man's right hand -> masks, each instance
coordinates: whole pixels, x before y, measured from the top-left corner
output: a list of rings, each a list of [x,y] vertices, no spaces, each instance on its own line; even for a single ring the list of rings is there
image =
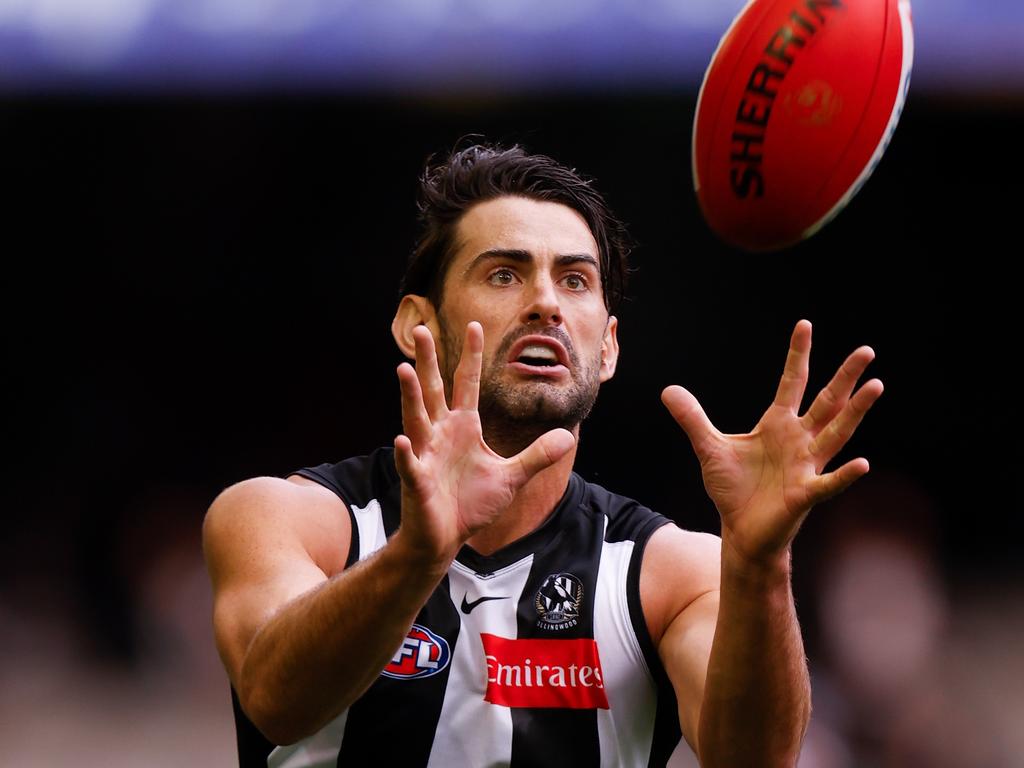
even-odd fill
[[[494,522],[511,503],[517,491],[534,475],[556,463],[575,446],[575,437],[566,429],[555,429],[543,434],[519,454],[506,459],[491,450],[484,442],[478,408],[484,334],[479,323],[472,322],[467,325],[461,358],[452,383],[451,407],[447,404],[432,335],[424,325],[414,329],[416,368],[404,362],[397,370],[401,385],[404,434],[395,439],[395,463],[402,481],[402,522],[400,532],[408,546],[425,558],[445,569],[465,541]]]

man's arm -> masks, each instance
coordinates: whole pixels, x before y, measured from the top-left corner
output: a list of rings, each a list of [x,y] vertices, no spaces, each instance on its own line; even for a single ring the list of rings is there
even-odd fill
[[[678,698],[680,725],[686,739],[704,765],[792,765],[795,761],[810,712],[810,691],[803,646],[787,575],[751,571],[747,563],[733,563],[720,538],[687,532],[668,526],[658,531],[648,545],[641,577],[641,592],[653,638]],[[686,573],[680,573],[680,563],[686,563]],[[682,585],[670,591],[664,584]]]
[[[335,717],[367,689],[391,657],[444,571],[414,555],[398,533],[372,557],[343,572],[351,536],[351,523],[343,503],[330,491],[273,478],[261,478],[240,483],[221,494],[211,507],[204,526],[204,548],[214,588],[214,625],[218,648],[243,708],[256,726],[274,743],[289,744],[315,731]]]
[[[289,744],[317,731],[364,693],[391,658],[464,541],[496,520],[529,478],[560,460],[576,443],[567,430],[551,430],[513,458],[504,459],[484,444],[477,407],[483,340],[480,324],[470,323],[453,384],[451,408],[447,405],[430,332],[422,326],[414,331],[417,367],[399,366],[404,434],[395,439],[396,464],[402,483],[402,520],[400,530],[371,558],[343,571],[351,538],[351,523],[344,505],[323,488],[292,481],[264,478],[235,485],[215,500],[204,526],[204,548],[214,588],[214,623],[218,647],[242,705],[254,724],[274,743]]]
[[[662,396],[666,405],[688,435],[701,464],[704,483],[722,518],[719,583],[691,600],[669,608],[659,649],[679,697],[700,700],[699,714],[681,708],[681,723],[704,766],[795,765],[810,712],[809,678],[790,585],[790,544],[812,505],[840,492],[868,471],[867,460],[857,458],[826,474],[824,468],[846,443],[883,389],[880,380],[869,381],[854,393],[855,385],[874,355],[868,346],[854,351],[802,417],[798,413],[806,385],[811,338],[810,322],[800,321],[794,330],[785,369],[774,401],[751,434],[726,436],[715,429],[693,396],[680,387],[669,387]],[[713,585],[714,563],[703,566],[704,584]],[[684,558],[683,547],[678,543],[663,548]]]

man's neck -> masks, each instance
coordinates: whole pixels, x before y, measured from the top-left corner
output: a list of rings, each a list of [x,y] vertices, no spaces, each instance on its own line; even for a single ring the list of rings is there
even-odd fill
[[[576,445],[564,457],[555,464],[537,474],[519,489],[509,506],[495,522],[469,539],[467,544],[482,555],[489,555],[528,534],[543,524],[555,509],[565,493],[574,464],[577,449]],[[578,447],[579,427],[574,430]]]

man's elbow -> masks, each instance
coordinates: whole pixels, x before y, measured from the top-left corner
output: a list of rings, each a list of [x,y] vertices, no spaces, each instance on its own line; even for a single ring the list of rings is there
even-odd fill
[[[333,697],[329,700],[318,698],[317,691],[306,688],[300,690],[273,675],[258,674],[250,663],[245,663],[236,685],[240,706],[254,726],[272,743],[281,746],[291,745],[314,734],[354,703],[355,697],[342,699]]]
[[[293,708],[282,705],[281,698],[259,684],[239,685],[237,691],[241,708],[252,723],[271,743],[281,746],[291,745],[312,734],[316,729],[300,722],[295,716]]]

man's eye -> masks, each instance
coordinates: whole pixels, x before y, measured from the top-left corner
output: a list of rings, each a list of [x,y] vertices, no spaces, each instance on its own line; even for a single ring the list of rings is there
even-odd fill
[[[585,278],[581,275],[576,274],[572,274],[564,277],[564,283],[569,290],[576,291],[583,291],[587,289],[588,284]]]
[[[501,285],[511,285],[514,281],[515,277],[511,270],[505,269],[500,269],[491,274],[488,279],[492,284]]]

